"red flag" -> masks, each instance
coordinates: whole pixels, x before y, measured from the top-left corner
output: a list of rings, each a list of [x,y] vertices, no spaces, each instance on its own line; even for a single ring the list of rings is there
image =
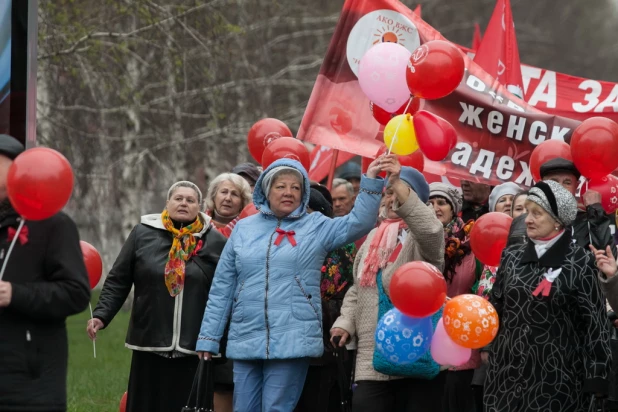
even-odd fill
[[[472,44],[472,49],[476,52],[478,49],[480,45],[482,39],[481,34],[480,27],[478,23],[475,23],[475,27]]]
[[[421,4],[420,4],[415,8],[414,12],[418,17],[422,17],[421,14],[422,10],[421,12]]]
[[[505,85],[510,92],[521,98],[524,96],[520,60],[512,14],[510,0],[498,0],[484,36],[479,46],[473,61],[493,77],[498,80],[500,84]]]
[[[316,146],[311,153],[310,158],[311,164],[309,172],[309,176],[310,180],[319,182],[328,176],[332,162],[333,153],[334,151],[330,148],[325,146],[317,145]],[[340,151],[338,155],[336,167],[343,165],[346,162],[352,159],[355,155],[347,152]]]

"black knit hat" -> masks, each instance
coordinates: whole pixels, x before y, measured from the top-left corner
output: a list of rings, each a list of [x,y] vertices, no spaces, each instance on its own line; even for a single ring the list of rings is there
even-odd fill
[[[581,174],[576,167],[573,162],[563,158],[558,157],[548,161],[541,165],[540,169],[540,173],[541,179],[544,179],[548,174],[558,172],[566,172],[574,175],[578,179],[580,178]]]
[[[310,196],[308,204],[308,207],[314,211],[319,212],[328,217],[333,217],[333,211],[332,207],[322,194],[316,188],[310,188]]]
[[[331,206],[332,206],[333,202],[331,193],[330,192],[327,187],[316,182],[312,182],[310,185],[311,188],[316,190],[321,193]]]
[[[26,149],[24,147],[16,138],[5,134],[0,134],[0,154],[5,156],[13,160]]]

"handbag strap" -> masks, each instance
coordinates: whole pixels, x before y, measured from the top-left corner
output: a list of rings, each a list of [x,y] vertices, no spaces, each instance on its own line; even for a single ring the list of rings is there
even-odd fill
[[[189,409],[190,408],[197,408],[198,404],[199,388],[200,378],[202,374],[203,367],[203,359],[200,359],[194,378],[192,385],[191,391],[187,400],[185,408]]]
[[[197,385],[196,408],[197,411],[214,412],[214,395],[213,366],[212,360],[205,360],[203,357],[200,361],[200,372],[197,378]],[[205,394],[205,399],[201,396]],[[204,379],[205,381],[205,391],[204,388]]]

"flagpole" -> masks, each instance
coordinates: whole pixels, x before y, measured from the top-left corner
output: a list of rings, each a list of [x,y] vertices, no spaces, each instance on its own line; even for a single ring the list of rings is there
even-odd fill
[[[327,183],[327,189],[330,191],[332,188],[332,184],[334,177],[337,164],[338,154],[339,156],[339,150],[335,149],[333,149],[333,153]]]

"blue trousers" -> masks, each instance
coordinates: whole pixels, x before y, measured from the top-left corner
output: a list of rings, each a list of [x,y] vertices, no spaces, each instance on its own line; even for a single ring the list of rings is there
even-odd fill
[[[234,360],[234,398],[233,403],[235,412],[293,412],[302,392],[309,365],[309,359],[301,359],[273,360],[260,360],[250,361]]]

